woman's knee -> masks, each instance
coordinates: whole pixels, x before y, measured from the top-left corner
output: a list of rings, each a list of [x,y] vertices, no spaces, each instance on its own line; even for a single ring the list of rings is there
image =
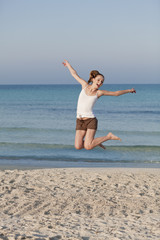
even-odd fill
[[[87,150],[91,150],[93,148],[91,144],[85,143],[84,144],[84,148]]]
[[[78,150],[82,149],[83,148],[82,144],[75,144],[75,148]]]

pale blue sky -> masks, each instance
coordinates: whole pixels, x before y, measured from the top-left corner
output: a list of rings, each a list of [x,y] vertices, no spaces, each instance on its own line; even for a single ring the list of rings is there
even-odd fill
[[[87,80],[90,71],[96,69],[105,74],[105,83],[160,83],[160,0],[80,0],[82,1],[71,0],[0,0],[0,84],[46,84],[75,83],[75,81],[69,74],[62,64],[63,59],[68,59],[80,76]]]

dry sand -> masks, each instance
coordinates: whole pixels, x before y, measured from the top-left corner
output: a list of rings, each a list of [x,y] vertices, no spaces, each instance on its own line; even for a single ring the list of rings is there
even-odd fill
[[[39,240],[46,239],[54,240],[58,239],[91,240],[116,240],[120,239],[127,240],[131,239],[138,240],[142,239],[145,240],[149,239],[156,240],[160,240],[160,169],[118,169],[114,168],[108,169],[84,169],[73,168],[71,169],[50,169],[28,170],[10,170],[0,171],[0,239],[35,239]]]

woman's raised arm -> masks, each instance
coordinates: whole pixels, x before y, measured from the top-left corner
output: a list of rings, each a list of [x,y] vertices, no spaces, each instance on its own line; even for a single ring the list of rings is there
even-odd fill
[[[84,79],[80,78],[75,70],[74,68],[73,70],[73,68],[67,60],[64,60],[63,65],[68,68],[71,74],[82,86],[83,89],[87,84],[87,83]]]

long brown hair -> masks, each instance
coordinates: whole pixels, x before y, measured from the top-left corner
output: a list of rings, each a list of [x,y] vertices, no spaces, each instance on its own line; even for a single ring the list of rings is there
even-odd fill
[[[100,72],[96,70],[92,70],[90,73],[89,79],[88,82],[89,85],[92,81],[92,79],[99,75],[101,75],[104,79],[104,76],[100,73],[98,73]]]

